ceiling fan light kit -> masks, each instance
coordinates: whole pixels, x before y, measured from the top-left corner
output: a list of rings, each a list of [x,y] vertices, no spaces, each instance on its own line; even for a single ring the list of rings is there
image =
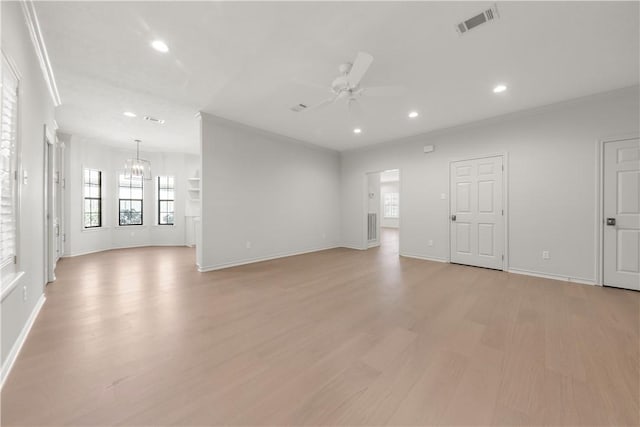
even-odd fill
[[[397,86],[391,86],[369,87],[361,85],[362,80],[368,71],[374,59],[371,54],[364,52],[358,52],[355,59],[352,63],[343,63],[338,68],[340,75],[333,80],[329,89],[331,96],[318,104],[309,106],[308,104],[301,103],[289,108],[295,112],[312,111],[343,100],[347,105],[350,112],[354,112],[354,109],[359,109],[359,101],[362,96],[369,96],[373,97],[382,96],[395,96],[403,94],[405,91],[403,87]]]

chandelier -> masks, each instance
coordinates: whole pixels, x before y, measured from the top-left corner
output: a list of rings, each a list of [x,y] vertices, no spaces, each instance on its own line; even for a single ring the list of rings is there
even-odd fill
[[[136,178],[140,178],[146,180],[151,180],[151,165],[150,161],[143,159],[139,158],[139,145],[141,141],[137,139],[133,141],[136,143],[136,158],[131,158],[126,160],[124,174],[126,179]]]

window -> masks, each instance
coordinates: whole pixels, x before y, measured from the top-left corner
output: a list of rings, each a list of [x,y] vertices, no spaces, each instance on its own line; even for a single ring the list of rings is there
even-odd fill
[[[143,225],[143,181],[142,177],[127,177],[123,174],[119,174],[119,226],[136,225]]]
[[[102,226],[102,171],[91,169],[84,169],[84,228],[98,228]]]
[[[174,195],[175,191],[174,184],[174,176],[158,176],[158,225],[174,225]]]
[[[17,193],[17,174],[18,166],[17,159],[18,129],[18,78],[3,56],[2,61],[2,69],[6,72],[2,73],[2,84],[0,109],[1,113],[0,130],[0,263],[1,275],[7,275],[15,272],[17,249],[16,245],[17,239],[17,208],[18,204]]]
[[[399,193],[384,193],[383,202],[383,213],[385,218],[399,218]]]

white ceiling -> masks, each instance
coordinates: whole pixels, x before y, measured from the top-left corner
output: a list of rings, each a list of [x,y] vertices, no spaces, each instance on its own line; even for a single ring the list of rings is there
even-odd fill
[[[57,110],[57,120],[63,131],[128,145],[133,138],[144,139],[143,149],[198,152],[198,132],[194,115],[198,110],[330,148],[345,150],[639,83],[639,2],[498,2],[500,18],[459,37],[453,26],[493,4],[488,2],[284,2],[38,2],[36,8],[63,103]],[[350,117],[344,104],[334,104],[322,110],[294,114],[288,108],[297,103],[313,104],[327,98],[329,84],[338,73],[338,64],[352,60],[358,51],[370,52],[375,59],[362,85],[403,85],[408,91],[401,97],[362,99],[362,116],[357,120]],[[149,48],[153,39],[164,39],[171,50],[163,55]],[[165,119],[165,125],[155,125],[140,119],[146,114]],[[491,92],[496,83],[508,84],[508,91],[498,96]],[[122,111],[134,111],[140,116],[134,120],[123,116]],[[406,118],[410,109],[421,112],[417,119]],[[356,124],[364,130],[357,136],[351,132]]]

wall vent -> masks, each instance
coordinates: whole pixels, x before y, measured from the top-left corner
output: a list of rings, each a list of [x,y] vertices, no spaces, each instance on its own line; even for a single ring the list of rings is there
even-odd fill
[[[303,111],[308,108],[308,106],[304,104],[300,103],[301,104],[294,105],[294,106],[290,108],[290,110],[295,112],[299,112]]]
[[[472,29],[489,21],[495,20],[500,16],[497,9],[497,5],[494,4],[492,7],[456,25],[456,31],[461,35]]]
[[[145,116],[144,119],[153,123],[160,124],[164,124],[165,122],[165,120],[164,119],[160,119],[149,116]]]

